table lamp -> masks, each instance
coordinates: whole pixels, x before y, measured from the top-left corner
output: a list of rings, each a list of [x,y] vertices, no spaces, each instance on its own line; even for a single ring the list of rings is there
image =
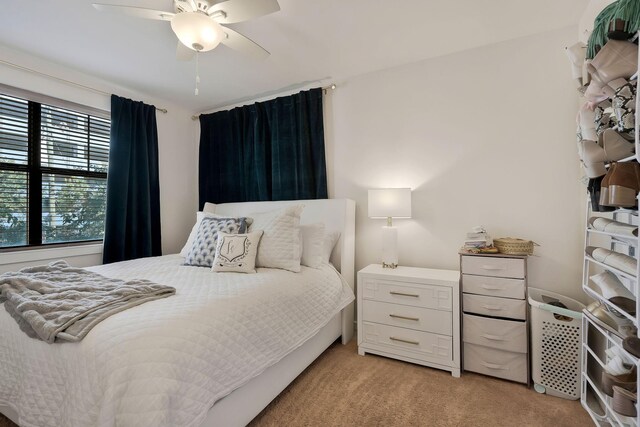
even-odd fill
[[[383,268],[396,268],[398,264],[397,233],[397,228],[392,225],[392,218],[411,218],[411,188],[387,188],[383,189],[372,189],[368,190],[368,218],[387,218],[387,225],[383,227],[382,252],[382,264]]]

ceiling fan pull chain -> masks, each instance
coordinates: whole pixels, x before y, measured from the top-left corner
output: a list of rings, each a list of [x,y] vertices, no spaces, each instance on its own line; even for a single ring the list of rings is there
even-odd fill
[[[195,90],[195,96],[198,96],[199,92],[199,85],[200,81],[199,72],[199,51],[196,50],[196,71]]]

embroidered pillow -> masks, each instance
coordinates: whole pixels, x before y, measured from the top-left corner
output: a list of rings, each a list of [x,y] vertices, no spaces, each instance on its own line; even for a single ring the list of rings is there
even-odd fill
[[[250,230],[263,230],[264,234],[261,239],[256,260],[256,267],[279,268],[296,272],[300,272],[301,243],[299,221],[304,205],[294,205],[280,210],[253,214],[248,216],[254,218]]]
[[[264,231],[260,230],[244,234],[231,234],[219,233],[218,240],[212,270],[216,272],[227,272],[256,273],[255,266],[255,262],[260,239]]]
[[[198,229],[203,218],[207,217],[216,218],[229,218],[227,217],[210,212],[207,211],[207,205],[211,205],[206,202],[204,211],[197,212],[196,217],[196,221],[185,244],[179,253],[185,258],[193,245]],[[244,219],[246,223],[246,228],[250,227],[252,220],[249,218],[237,218],[240,219]],[[246,229],[238,231],[242,233],[246,232]]]
[[[236,234],[246,231],[246,223],[244,218],[226,218],[204,217],[201,221],[192,245],[187,254],[185,261],[186,265],[211,267],[213,264],[217,243],[219,233]]]

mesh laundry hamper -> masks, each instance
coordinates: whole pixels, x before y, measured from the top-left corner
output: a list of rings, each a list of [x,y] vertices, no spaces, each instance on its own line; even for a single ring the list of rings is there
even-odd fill
[[[529,287],[528,292],[531,316],[532,378],[537,392],[567,399],[576,400],[580,398],[581,350],[581,321],[583,304],[570,298],[548,291]],[[566,309],[552,305],[555,301],[566,305]]]

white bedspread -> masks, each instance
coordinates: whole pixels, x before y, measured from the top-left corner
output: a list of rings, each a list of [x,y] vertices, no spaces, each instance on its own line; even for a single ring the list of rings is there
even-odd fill
[[[0,306],[0,403],[17,409],[22,427],[39,426],[87,427],[92,426],[199,426],[214,402],[255,377],[309,339],[354,298],[351,290],[330,266],[319,269],[303,268],[301,273],[259,268],[259,274],[213,273],[207,268],[181,266],[183,259],[178,254],[95,267],[90,269],[107,276],[124,279],[143,278],[178,289],[175,296],[145,304],[114,315],[98,325],[79,343],[49,344],[27,337],[4,309]]]

